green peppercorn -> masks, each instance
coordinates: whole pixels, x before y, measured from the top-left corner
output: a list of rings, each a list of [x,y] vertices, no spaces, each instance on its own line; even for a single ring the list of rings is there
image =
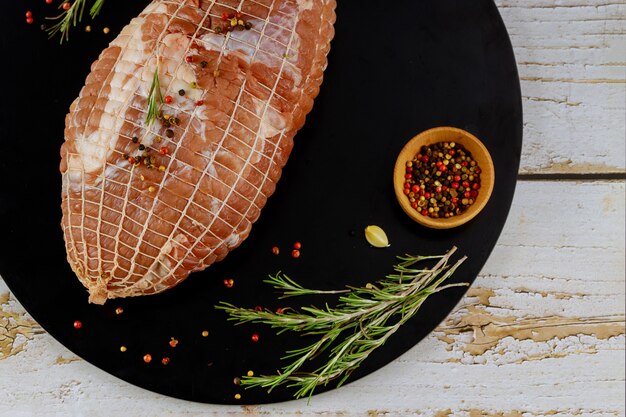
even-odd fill
[[[436,218],[447,218],[463,213],[470,205],[474,203],[480,187],[480,171],[476,163],[464,147],[453,142],[441,142],[422,147],[413,160],[405,162],[408,174],[405,184],[406,194],[410,202],[421,214]],[[413,191],[418,188],[418,192]]]

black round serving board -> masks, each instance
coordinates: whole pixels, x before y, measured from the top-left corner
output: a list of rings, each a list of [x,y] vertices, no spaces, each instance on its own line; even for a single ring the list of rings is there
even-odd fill
[[[222,300],[244,307],[278,308],[331,302],[333,297],[279,300],[272,288],[261,281],[280,270],[308,288],[339,289],[346,285],[361,286],[389,274],[396,255],[408,254],[441,255],[455,245],[468,259],[449,282],[472,282],[487,259],[505,223],[514,192],[522,142],[522,112],[519,82],[512,47],[496,7],[491,0],[402,0],[383,6],[379,0],[339,1],[336,30],[323,87],[304,129],[297,135],[295,147],[278,187],[246,241],[225,259],[161,295],[110,301],[104,306],[88,305],[86,292],[68,267],[61,230],[59,155],[67,109],[82,87],[91,63],[125,23],[149,2],[106,2],[102,13],[88,34],[81,27],[74,30],[68,44],[49,41],[39,27],[45,15],[54,15],[56,9],[39,0],[6,2],[0,15],[4,81],[0,112],[4,122],[0,134],[0,273],[21,303],[44,328],[70,350],[96,366],[132,384],[173,397],[216,404],[250,404],[291,400],[294,391],[280,387],[269,394],[261,389],[242,390],[232,379],[252,370],[257,374],[270,374],[286,363],[279,360],[285,351],[311,344],[311,338],[288,333],[278,336],[268,327],[252,325],[235,326],[214,306]],[[480,137],[492,154],[496,171],[495,190],[485,210],[467,225],[451,230],[428,230],[410,221],[396,202],[391,181],[395,159],[405,142],[424,129],[444,125],[460,127]],[[411,348],[439,324],[464,294],[465,288],[455,288],[433,295],[418,314],[374,354],[350,377],[349,382],[375,371]],[[367,244],[362,230],[369,224],[381,225],[390,238],[391,248],[377,250]],[[291,246],[296,240],[302,243],[301,258],[290,258]],[[24,15],[30,8],[36,23],[27,26]],[[234,287],[226,288],[223,279],[234,279]],[[180,342],[176,348],[168,346],[172,336]],[[154,359],[149,365],[142,360],[148,352]],[[282,248],[279,256],[270,253],[273,246]],[[78,319],[84,325],[77,331],[72,325]],[[160,363],[165,355],[171,359],[167,367]],[[103,25],[111,28],[109,36],[102,33]],[[260,338],[255,344],[250,338],[255,332]],[[123,307],[124,314],[115,314],[116,307]],[[334,388],[333,383],[315,392]]]

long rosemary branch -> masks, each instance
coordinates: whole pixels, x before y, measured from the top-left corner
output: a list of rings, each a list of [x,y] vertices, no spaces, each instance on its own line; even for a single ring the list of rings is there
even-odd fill
[[[426,257],[416,256],[398,257],[399,263],[394,266],[395,273],[387,276],[375,285],[368,284],[365,288],[349,287],[339,298],[338,304],[334,307],[302,307],[300,312],[291,309],[279,314],[266,310],[261,311],[236,307],[223,301],[216,308],[225,311],[236,324],[251,323],[267,324],[281,333],[288,331],[320,336],[319,340],[308,346],[287,352],[283,359],[294,360],[274,375],[244,376],[241,380],[242,386],[268,388],[268,392],[283,384],[298,389],[294,395],[298,398],[312,395],[316,388],[339,378],[338,386],[342,385],[351,374],[374,351],[381,346],[405,323],[416,314],[423,303],[430,295],[447,288],[469,285],[465,283],[442,285],[467,258],[462,258],[452,265],[448,262],[457,249],[453,247],[446,255]],[[266,281],[284,293],[282,299],[289,296],[340,293],[306,289],[280,272]],[[330,351],[326,362],[312,372],[305,372],[301,370],[307,362],[325,351]],[[417,268],[413,265],[428,260],[438,260],[432,268]]]
[[[59,7],[62,11],[58,16],[46,19],[51,20],[55,20],[58,22],[47,30],[50,38],[54,37],[57,33],[61,34],[60,39],[60,43],[69,40],[69,32],[71,27],[76,27],[78,23],[82,21],[82,19],[87,1],[85,0],[76,0],[72,3],[66,2],[61,3]],[[95,18],[100,12],[105,0],[96,0],[90,9],[90,17]],[[70,4],[69,8],[65,11],[64,4]]]

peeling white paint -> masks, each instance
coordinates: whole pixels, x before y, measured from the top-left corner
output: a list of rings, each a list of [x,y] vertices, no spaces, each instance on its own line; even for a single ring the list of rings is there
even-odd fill
[[[224,407],[190,403],[164,397],[125,383],[82,361],[56,361],[73,356],[46,333],[36,333],[32,340],[25,340],[25,350],[0,361],[0,416],[114,415],[207,416],[267,415],[276,416],[476,416],[529,417],[542,415],[603,417],[625,415],[625,339],[623,334],[605,338],[592,334],[571,334],[542,341],[505,336],[481,355],[467,353],[467,347],[476,337],[471,331],[449,336],[450,340],[442,341],[443,332],[434,333],[404,355],[377,372],[344,388],[314,397],[308,406],[306,400],[256,407]],[[597,1],[572,3],[553,0],[497,1],[509,30],[519,64],[524,100],[525,119],[522,173],[624,172],[624,138],[626,42],[623,33],[626,5],[620,2],[604,3]],[[504,232],[473,288],[485,291],[467,296],[449,318],[461,318],[464,313],[462,306],[473,305],[492,315],[530,321],[556,316],[582,321],[591,317],[623,317],[625,309],[624,279],[625,191],[624,182],[521,182]],[[19,304],[11,298],[0,310],[25,313]],[[9,291],[0,278],[0,295]]]

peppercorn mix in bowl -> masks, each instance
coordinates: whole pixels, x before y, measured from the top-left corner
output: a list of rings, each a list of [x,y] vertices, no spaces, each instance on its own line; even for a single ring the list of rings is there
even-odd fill
[[[418,223],[429,228],[442,229],[457,227],[473,219],[486,205],[492,193],[495,181],[495,170],[490,154],[482,142],[469,132],[453,127],[437,127],[418,134],[404,146],[397,159],[394,171],[394,188],[397,199],[405,213]]]

